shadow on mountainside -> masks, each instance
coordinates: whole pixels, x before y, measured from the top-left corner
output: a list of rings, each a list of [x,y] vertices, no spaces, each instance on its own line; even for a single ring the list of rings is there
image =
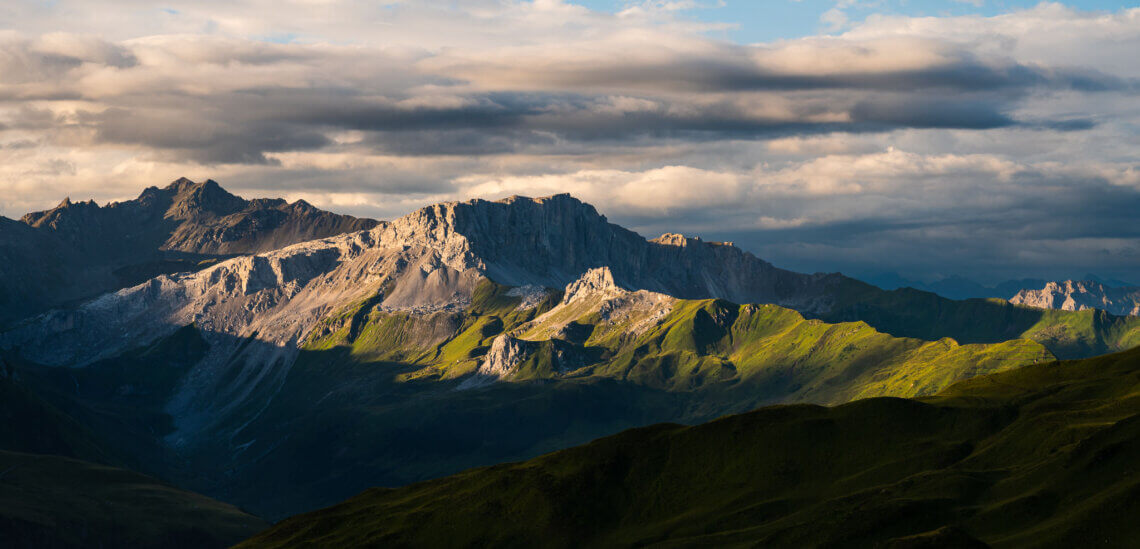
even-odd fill
[[[336,546],[446,546],[641,547],[646,546],[887,547],[1133,547],[1140,532],[1140,476],[1140,402],[1137,398],[1140,349],[1085,360],[1045,363],[967,380],[934,397],[920,399],[874,398],[829,408],[805,405],[773,406],[695,426],[657,425],[629,431],[522,463],[502,464],[393,490],[376,488],[332,507],[286,520],[238,546],[244,549],[305,546],[308,542]]]
[[[258,376],[257,368],[228,367],[217,373],[216,403],[241,395],[241,405],[229,408],[196,431],[180,431],[168,408],[197,364],[207,351],[206,340],[256,353],[266,343],[258,340],[226,341],[222,334],[202,334],[190,325],[161,340],[81,368],[45,367],[9,356],[9,367],[35,396],[60,413],[50,419],[87,436],[71,450],[66,447],[29,448],[17,437],[0,440],[4,450],[23,451],[35,450],[83,457],[152,474],[178,485],[234,504],[267,518],[279,518],[339,501],[372,486],[397,486],[454,473],[467,468],[527,458],[637,426],[680,418],[686,407],[684,396],[612,380],[504,383],[473,390],[455,391],[458,381],[396,381],[397,377],[423,367],[385,361],[359,361],[343,349],[301,352],[293,366],[283,368],[282,376]]]
[[[124,469],[151,470],[164,457],[147,432],[168,423],[151,410],[116,410],[116,397],[131,401],[129,394],[105,395],[104,388],[91,385],[115,383],[97,377],[116,369],[105,363],[98,366],[94,376],[80,369],[67,376],[62,368],[44,370],[10,357],[0,357],[0,498],[0,545],[13,548],[68,547],[225,547],[265,527],[267,523],[232,506],[170,486],[158,480]],[[60,399],[56,381],[72,382],[74,394]],[[89,406],[93,400],[103,400],[102,406]],[[131,368],[129,358],[118,366]]]
[[[44,367],[12,360],[28,388],[92,436],[107,457],[104,461],[151,473],[186,487],[242,506],[272,519],[337,501],[370,486],[396,486],[453,473],[469,467],[523,459],[633,427],[666,421],[693,423],[778,402],[784,377],[777,375],[760,384],[692,391],[673,391],[627,377],[516,381],[456,392],[459,378],[410,379],[424,364],[392,354],[374,358],[341,346],[293,351],[257,339],[171,326],[165,338],[80,368]],[[954,338],[964,342],[989,342],[1033,335],[1052,343],[1062,356],[1094,352],[1129,342],[1129,321],[1092,311],[1079,313],[1044,311],[984,300],[957,302],[914,290],[887,292],[858,283],[843,287],[831,320],[864,320],[880,331],[924,339]],[[221,350],[222,358],[206,360],[212,349]]]

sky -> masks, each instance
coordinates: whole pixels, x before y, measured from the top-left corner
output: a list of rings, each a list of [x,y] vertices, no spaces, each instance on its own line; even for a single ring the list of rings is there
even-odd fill
[[[1140,280],[1140,62],[1140,6],[1099,0],[1036,3],[1018,0],[773,0],[757,1],[471,0],[467,1],[211,0],[157,4],[150,0],[9,0],[0,5],[0,215],[15,217],[71,200],[121,201],[180,177],[211,178],[241,196],[303,199],[328,210],[387,220],[438,201],[569,192],[647,237],[673,231],[733,242],[780,266],[801,271],[840,271],[858,276],[893,271],[922,281],[956,274],[987,282],[1020,277],[1067,278],[1090,272],[1126,280]]]

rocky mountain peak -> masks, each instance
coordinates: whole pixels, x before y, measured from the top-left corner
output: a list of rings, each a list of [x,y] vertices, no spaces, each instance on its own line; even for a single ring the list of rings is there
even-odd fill
[[[691,245],[698,245],[702,243],[702,239],[699,237],[687,237],[681,234],[675,233],[665,233],[660,236],[652,240],[653,243],[664,245],[684,247]]]
[[[222,216],[231,214],[239,211],[246,206],[247,202],[241,198],[228,192],[214,181],[209,179],[199,184],[185,178],[180,178],[168,186],[167,190],[173,192],[172,204],[168,212],[168,216],[182,219],[204,214],[210,214]]]
[[[1039,289],[1023,289],[1010,299],[1011,303],[1039,308],[1056,309],[1075,311],[1091,309],[1101,309],[1117,315],[1140,315],[1140,287],[1112,287],[1093,280],[1065,280],[1048,282]]]
[[[25,214],[21,219],[23,223],[37,228],[46,227],[58,230],[73,230],[78,229],[77,225],[91,216],[92,212],[100,208],[94,200],[72,202],[67,196],[59,205],[52,209]]]
[[[609,267],[600,267],[589,270],[579,278],[566,286],[563,298],[563,303],[567,303],[586,296],[600,294],[605,295],[626,293],[626,290],[617,284]]]
[[[188,187],[197,185],[194,181],[186,177],[180,177],[172,182],[166,187],[169,189],[175,189],[183,187]]]
[[[802,296],[825,294],[816,286],[834,283],[834,277],[807,275],[783,271],[732,245],[669,233],[651,241],[609,221],[592,206],[566,194],[537,198],[514,196],[497,201],[477,200],[442,203],[424,208],[377,229],[380,239],[439,250],[443,261],[458,271],[473,267],[501,285],[520,286],[566,287],[594,268],[605,268],[608,277],[630,290],[646,290],[684,298],[720,297],[738,302],[768,302],[800,307],[807,311],[824,310],[831,304],[823,302],[801,303]]]
[[[315,239],[373,228],[378,222],[325,212],[300,201],[291,205],[280,198],[245,200],[228,192],[212,179],[200,183],[182,177],[163,187],[150,186],[135,199],[100,206],[93,201],[73,202],[68,197],[54,209],[30,213],[0,230],[0,244],[12,251],[0,250],[11,259],[1,271],[8,286],[0,291],[0,322],[41,311],[64,302],[72,302],[133,284],[162,273],[195,268],[204,259],[264,252]]]

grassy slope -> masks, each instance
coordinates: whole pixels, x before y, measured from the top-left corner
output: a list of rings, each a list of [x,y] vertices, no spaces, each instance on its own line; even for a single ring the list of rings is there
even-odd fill
[[[589,370],[590,374],[609,376],[664,388],[725,390],[787,402],[839,403],[871,396],[915,396],[932,394],[954,382],[981,373],[990,373],[1054,358],[1040,344],[1023,338],[994,344],[961,345],[948,338],[931,342],[908,338],[898,338],[879,332],[863,322],[833,324],[804,319],[799,313],[773,305],[737,305],[719,300],[679,301],[660,325],[632,339],[622,325],[597,327],[585,345],[605,348],[605,362]]]
[[[633,316],[615,324],[601,321],[594,307],[566,307],[548,321],[560,325],[573,319],[585,335],[583,344],[548,339],[513,378],[519,380],[601,377],[669,391],[707,390],[733,393],[725,398],[744,399],[751,405],[773,401],[837,403],[868,396],[912,396],[932,394],[956,380],[1054,358],[1042,345],[1024,338],[996,343],[961,345],[949,338],[933,341],[892,337],[861,322],[834,324],[804,319],[798,312],[772,305],[737,305],[721,300],[680,300],[657,326],[635,336],[629,325],[642,319]],[[478,291],[467,313],[438,312],[433,314],[373,313],[354,324],[343,319],[361,316],[360,303],[329,320],[337,326],[310,340],[305,348],[315,351],[343,350],[351,360],[363,363],[399,363],[416,367],[400,376],[402,380],[454,379],[473,372],[495,336],[512,331],[558,304],[555,294],[535,309],[517,310],[519,299],[506,296],[507,288],[486,282]],[[544,338],[557,331],[544,325],[526,324],[526,337]],[[572,373],[555,362],[557,355],[574,365]]]
[[[171,421],[160,409],[190,364],[202,356],[206,346],[196,329],[188,326],[167,338],[82,369],[36,367],[14,359],[0,360],[0,483],[0,547],[224,547],[265,527],[266,523],[231,506],[197,494],[172,488],[154,479],[108,465],[161,468],[162,456],[152,437],[163,434]]]
[[[374,303],[368,299],[322,321],[328,328],[318,327],[302,347],[306,352],[337,351],[346,353],[349,359],[358,363],[396,363],[415,366],[415,371],[401,376],[401,380],[426,379],[450,379],[473,373],[496,335],[530,320],[553,307],[561,296],[555,292],[534,308],[518,309],[522,298],[506,295],[510,288],[485,281],[475,290],[470,306],[463,312],[441,311],[428,314],[372,311],[368,310]]]
[[[885,292],[852,280],[839,290],[833,322],[805,318],[796,312],[772,305],[737,305],[721,300],[680,300],[660,323],[646,331],[631,329],[644,318],[627,316],[617,323],[604,322],[597,312],[601,300],[563,305],[541,323],[524,324],[558,305],[557,293],[534,309],[518,310],[519,298],[507,296],[508,288],[488,282],[481,285],[468,312],[438,312],[430,315],[370,312],[371,304],[365,301],[327,320],[332,325],[308,342],[308,350],[348,350],[349,359],[361,363],[397,363],[414,367],[400,374],[401,381],[455,379],[474,372],[495,336],[507,332],[543,343],[512,378],[518,380],[603,377],[668,391],[713,391],[742,405],[728,412],[776,402],[806,402],[833,404],[874,396],[920,396],[934,393],[958,380],[1061,357],[1083,357],[1130,348],[1140,343],[1140,318],[1117,317],[1097,311],[1068,312],[1031,309],[993,300],[954,301],[910,289]],[[548,338],[567,337],[559,327],[572,320],[582,340],[569,342]]]
[[[1140,536],[1140,349],[1086,360],[1035,365],[960,382],[934,397],[917,400],[875,398],[831,408],[803,405],[771,407],[693,427],[666,424],[634,430],[524,462],[471,470],[454,476],[395,489],[372,489],[339,505],[290,519],[238,546],[243,548],[394,545],[452,547],[479,545],[516,546],[682,546],[735,545],[864,547],[909,537],[905,542],[977,538],[996,547],[1127,546]]]
[[[1026,340],[991,346],[899,339],[877,332],[863,324],[830,325],[775,306],[740,307],[721,301],[682,301],[658,328],[631,338],[624,324],[606,324],[580,310],[583,332],[576,342],[546,339],[511,382],[457,392],[455,378],[474,370],[496,335],[520,326],[559,302],[555,295],[535,311],[517,311],[518,299],[507,296],[505,287],[485,285],[468,311],[421,314],[368,313],[366,301],[332,318],[331,325],[309,341],[270,406],[232,438],[237,443],[249,442],[227,473],[227,488],[193,485],[198,490],[242,504],[271,519],[343,500],[367,486],[396,486],[457,472],[470,467],[531,457],[634,427],[665,421],[694,423],[776,402],[816,399],[820,402],[844,401],[866,393],[928,394],[962,376],[1030,363],[1046,354],[1040,346]],[[558,355],[588,364],[568,374],[554,367]],[[222,447],[207,460],[228,462],[235,458]]]
[[[412,315],[374,312],[372,298],[329,317],[308,342],[279,392],[257,418],[196,451],[188,463],[156,442],[171,427],[162,407],[178,382],[205,348],[195,329],[187,328],[173,337],[82,370],[47,369],[28,376],[39,395],[99,435],[100,442],[128,460],[114,464],[147,471],[274,518],[342,500],[366,486],[396,486],[449,474],[474,466],[528,458],[633,427],[665,421],[698,422],[780,401],[839,402],[862,396],[928,394],[960,377],[1035,361],[1043,356],[1040,346],[1023,340],[988,347],[892,338],[860,323],[831,325],[773,306],[738,307],[721,301],[684,301],[662,326],[631,338],[621,325],[604,325],[587,312],[571,341],[546,341],[515,381],[469,391],[455,391],[456,379],[474,370],[496,335],[520,326],[560,302],[556,293],[535,309],[520,310],[507,288],[487,283],[479,288],[468,311]],[[584,367],[570,375],[553,367],[557,355],[575,357]]]
[[[200,495],[176,489],[137,473],[62,457],[0,451],[0,545],[12,548],[78,548],[82,547],[187,548],[225,547],[266,527],[266,523],[234,507]]]
[[[1040,309],[1016,305],[997,299],[950,300],[932,293],[906,288],[888,291],[851,279],[845,279],[837,291],[833,310],[820,318],[828,322],[864,321],[880,331],[901,337],[910,337],[932,341],[948,337],[963,343],[992,343],[1021,338],[1033,339],[1043,344],[1056,356],[1062,358],[1082,358],[1129,349],[1140,344],[1140,317],[1121,317],[1094,310],[1076,312]]]

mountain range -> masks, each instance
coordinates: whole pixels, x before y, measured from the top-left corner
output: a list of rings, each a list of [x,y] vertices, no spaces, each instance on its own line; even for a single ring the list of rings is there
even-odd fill
[[[1027,278],[1004,281],[992,286],[988,286],[966,277],[955,275],[945,277],[929,282],[905,278],[897,273],[883,273],[874,275],[861,276],[860,279],[884,289],[890,290],[909,287],[937,294],[951,299],[992,298],[1009,299],[1023,289],[1040,287],[1048,282],[1043,279]]]
[[[968,378],[1129,349],[1140,343],[1140,318],[1089,310],[1039,309],[996,299],[953,300],[910,288],[888,291],[837,273],[802,274],[780,269],[730,244],[670,233],[650,240],[610,222],[593,207],[568,195],[441,203],[388,222],[329,215],[303,203],[239,199],[214,184],[179,180],[164,189],[148,188],[138,200],[101,207],[70,204],[14,222],[3,249],[29,254],[41,239],[65,242],[69,262],[91,258],[94,271],[142,273],[154,265],[108,248],[111,236],[127,234],[148,261],[168,262],[138,285],[107,277],[97,298],[79,291],[46,303],[25,302],[0,335],[0,354],[14,398],[4,404],[12,417],[36,417],[36,425],[0,436],[0,450],[52,454],[132,469],[274,520],[335,503],[370,487],[402,486],[486,465],[527,459],[632,428],[663,422],[695,424],[773,404],[837,405],[872,397],[929,397]],[[46,291],[56,279],[35,280],[32,263],[2,275]]]
[[[1048,290],[1046,286],[1078,283],[1093,287],[1100,287],[1108,293],[1127,288],[1135,289],[1138,285],[1117,279],[1101,277],[1090,273],[1076,279],[1061,281],[1049,281],[1044,279],[1028,278],[1004,281],[993,286],[987,286],[965,277],[955,275],[938,279],[931,282],[925,282],[905,278],[896,273],[884,273],[875,275],[858,277],[862,280],[884,289],[912,288],[930,292],[952,299],[961,300],[975,298],[997,298],[1011,300],[1020,293],[1027,290]],[[1034,306],[1048,308],[1062,308],[1065,299],[1061,299],[1056,307],[1044,303]],[[1119,314],[1130,314],[1119,308],[1108,308],[1107,311]],[[1109,301],[1105,305],[1113,307],[1113,303]]]

